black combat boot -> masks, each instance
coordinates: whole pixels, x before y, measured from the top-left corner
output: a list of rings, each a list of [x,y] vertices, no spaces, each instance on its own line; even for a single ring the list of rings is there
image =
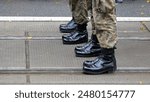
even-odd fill
[[[83,46],[79,46],[75,47],[75,53],[77,57],[92,57],[100,55],[101,51],[101,48],[96,36],[97,35],[92,35],[91,38],[91,40],[84,45]]]
[[[102,50],[102,55],[98,57],[94,60],[90,61],[85,61],[83,64],[83,73],[88,74],[100,74],[107,73],[111,73],[115,71],[116,71],[117,68],[115,55],[114,48],[108,49],[101,48]]]
[[[74,30],[76,31],[69,33],[71,34],[66,34],[62,36],[63,44],[77,44],[84,43],[88,41],[88,33],[86,28],[87,24],[81,24],[83,25],[78,24],[77,26],[77,30]]]
[[[75,30],[77,29],[77,25],[75,21],[74,20],[73,18],[71,21],[70,21],[66,24],[61,24],[59,28],[60,30],[60,32],[65,33],[70,33]]]

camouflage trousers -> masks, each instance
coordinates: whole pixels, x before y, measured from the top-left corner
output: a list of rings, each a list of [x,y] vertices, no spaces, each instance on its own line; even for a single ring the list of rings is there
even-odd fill
[[[87,3],[92,0],[69,0],[69,4],[71,9],[72,15],[72,17],[76,20],[74,21],[78,24],[83,24],[88,22],[89,21],[88,16],[88,10],[91,8],[88,8],[92,6],[87,5],[92,3]]]
[[[95,32],[95,28],[92,12],[92,0],[69,0],[69,2],[70,8],[72,12],[72,16],[77,24],[83,24],[89,22],[88,13],[89,10],[89,14],[91,17],[92,31],[93,31],[92,34],[96,34],[93,32]]]
[[[88,10],[90,11],[91,15],[92,33],[92,34],[97,36],[99,43],[102,48],[112,48],[116,45],[117,41],[116,23],[116,13],[115,4],[115,0],[70,0],[70,5],[72,5],[71,10],[73,12],[73,16],[76,22],[79,24],[87,23],[89,21],[88,18]]]
[[[95,28],[93,29],[95,29],[95,33],[97,37],[101,47],[104,48],[113,48],[116,44],[118,40],[117,39],[116,19],[116,15],[115,0],[92,0],[92,7],[93,23]]]

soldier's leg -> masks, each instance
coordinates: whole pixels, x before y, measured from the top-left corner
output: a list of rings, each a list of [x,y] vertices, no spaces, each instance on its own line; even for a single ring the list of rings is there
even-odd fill
[[[73,31],[77,28],[77,25],[74,19],[75,11],[76,5],[77,7],[77,1],[79,0],[69,0],[69,4],[70,10],[72,14],[72,18],[71,21],[70,21],[66,24],[61,24],[59,28],[60,30],[60,32],[65,33],[69,33]]]
[[[86,43],[84,45],[80,46],[76,46],[75,49],[75,53],[76,57],[92,57],[99,56],[99,55],[101,52],[101,48],[100,48],[98,40],[96,35],[95,26],[93,20],[93,16],[91,16],[92,31],[91,39]]]
[[[96,32],[95,25],[93,17],[92,6],[92,0],[88,0],[88,9],[90,12],[91,17],[92,31],[91,39],[85,44],[81,46],[76,46],[75,49],[75,53],[76,57],[90,57],[99,56],[99,55],[101,52],[101,48],[100,48],[98,40],[96,36]]]
[[[115,1],[113,0],[93,0],[95,1],[93,5],[94,5],[93,9],[94,15],[93,13],[94,19],[96,30],[96,34],[100,43],[101,47],[104,48],[112,48],[116,45],[117,41],[116,19],[116,14]],[[97,4],[98,2],[99,4],[99,5]]]
[[[100,74],[109,72],[113,72],[115,71],[117,67],[116,65],[115,52],[114,53],[115,46],[117,42],[116,24],[115,4],[115,1],[113,0],[93,0],[92,4],[93,14],[96,31],[96,35],[100,44],[101,48],[101,55],[97,58],[95,60],[89,61],[85,61],[83,64],[83,72],[87,74]]]
[[[73,16],[75,21],[77,24],[77,29],[73,32],[69,33],[71,34],[66,34],[62,36],[63,43],[66,44],[74,44],[83,43],[88,41],[88,35],[86,27],[89,20],[88,19],[88,13],[87,0],[75,0],[76,6],[74,10],[72,7],[73,12]]]
[[[87,1],[89,0],[76,0],[76,6],[73,12],[74,12],[73,15],[75,20],[77,24],[83,24],[88,22],[89,21],[88,16],[88,8]]]

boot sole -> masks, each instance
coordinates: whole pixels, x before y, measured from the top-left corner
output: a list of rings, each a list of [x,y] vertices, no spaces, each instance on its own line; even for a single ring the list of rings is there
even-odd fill
[[[112,68],[114,69],[110,69],[98,72],[87,71],[83,70],[83,74],[93,75],[106,74],[114,73],[116,70],[115,69],[117,68]]]
[[[96,57],[100,55],[101,53],[100,51],[99,53],[93,54],[84,55],[75,53],[76,55],[76,57]]]
[[[79,44],[88,42],[88,41],[87,37],[86,40],[82,40],[74,42],[67,42],[63,41],[63,44],[69,44],[67,45],[75,44]]]
[[[96,54],[86,55],[82,55],[76,54],[76,57],[96,57],[100,55],[100,53]]]
[[[59,27],[60,32],[63,33],[70,33],[77,29],[77,27],[70,29],[61,29],[61,27]]]
[[[74,31],[75,30],[77,29],[72,29],[74,30],[60,30],[61,33],[70,33]]]

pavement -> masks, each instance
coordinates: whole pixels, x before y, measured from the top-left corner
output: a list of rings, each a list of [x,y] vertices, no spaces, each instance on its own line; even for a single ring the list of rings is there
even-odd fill
[[[63,45],[61,38],[63,34],[59,32],[59,25],[67,22],[12,22],[8,21],[2,22],[1,20],[0,25],[0,72],[0,84],[141,84],[150,84],[150,79],[149,81],[150,73],[150,46],[149,48],[150,40],[150,22],[117,22],[119,40],[117,46],[116,55],[118,68],[116,72],[112,74],[94,75],[86,75],[82,74],[82,65],[83,61],[88,60],[94,59],[95,58],[79,58],[75,57],[74,50],[75,45]],[[0,15],[7,16],[15,16],[17,13],[9,13],[12,9],[8,8],[15,7],[16,3],[19,6],[23,9],[13,9],[19,14],[16,16],[25,16],[25,11],[28,16],[61,16],[69,16],[69,10],[62,14],[63,13],[59,11],[60,7],[69,9],[68,6],[65,6],[67,1],[65,0],[15,0],[15,2],[11,0],[1,0],[0,3],[2,9],[0,9]],[[43,15],[39,15],[43,11],[35,12],[35,13],[30,9],[31,5],[37,9],[39,9],[34,6],[39,6],[39,4],[43,4],[41,8],[44,7],[48,7],[49,2],[52,6],[49,8],[52,8],[50,15],[46,15],[46,10]],[[59,5],[57,12],[54,14],[52,13],[55,7],[53,4]],[[147,5],[147,3],[143,0],[138,0],[139,5]],[[126,4],[130,5],[131,1],[126,1],[122,4],[117,4],[117,6]],[[88,26],[89,38],[91,33],[91,26],[89,22]],[[27,7],[29,12],[28,13],[24,7]],[[123,16],[122,14],[118,12],[118,15]],[[136,4],[138,1],[132,1]],[[132,12],[130,12],[130,16],[132,17]],[[149,15],[150,13],[144,13]],[[3,12],[6,10],[8,12]],[[124,12],[127,14],[129,12]],[[34,15],[29,15],[31,13]],[[144,6],[145,8],[148,6]]]
[[[75,45],[63,45],[62,42],[61,37],[63,34],[59,32],[58,27],[61,24],[67,22],[0,22],[0,29],[1,27],[0,36],[0,46],[1,44],[0,53],[1,58],[0,61],[0,83],[3,84],[88,84],[86,83],[93,84],[148,84],[150,83],[147,79],[150,75],[150,52],[149,54],[150,49],[149,45],[150,41],[150,31],[149,33],[150,26],[150,22],[117,22],[119,41],[117,46],[116,55],[117,59],[118,69],[114,74],[105,75],[91,76],[82,74],[82,65],[83,61],[88,60],[95,59],[93,58],[79,58],[75,57],[74,50]],[[91,27],[90,22],[88,27],[89,35],[90,39]],[[135,75],[138,77],[132,77]]]
[[[45,16],[62,17],[60,16],[66,17],[67,15],[67,17],[71,15],[68,4],[68,0],[0,0],[0,16]],[[117,16],[120,17],[150,17],[150,9],[149,7],[150,3],[147,3],[147,0],[123,0],[125,1],[121,4],[117,4]]]

